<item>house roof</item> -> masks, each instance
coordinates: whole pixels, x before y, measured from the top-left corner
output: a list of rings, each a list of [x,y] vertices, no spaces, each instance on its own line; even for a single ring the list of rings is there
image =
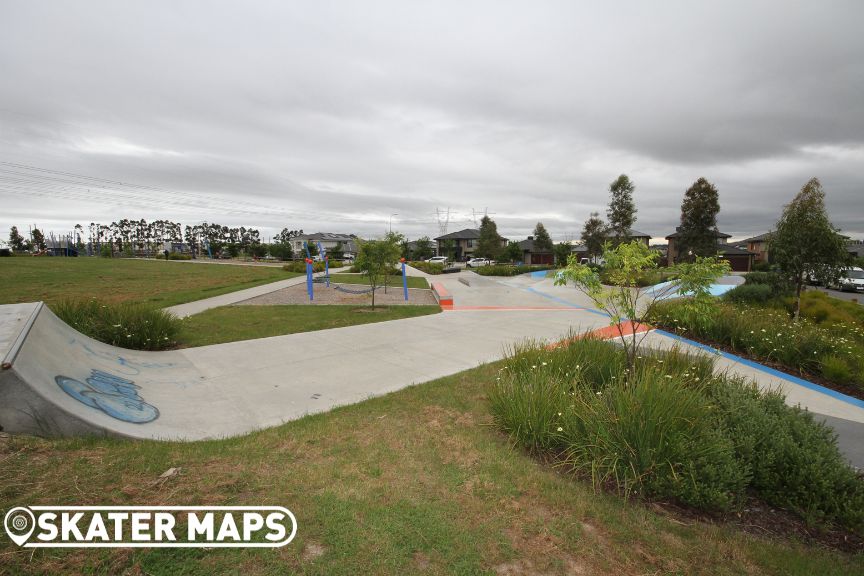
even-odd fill
[[[650,234],[646,233],[633,229],[629,229],[626,236],[630,238],[653,238]],[[619,237],[620,235],[616,233],[612,230],[608,230],[604,235],[604,237]]]
[[[480,235],[479,229],[468,228],[455,232],[454,232],[435,238],[436,241],[443,240],[451,240],[474,239],[479,239]]]
[[[752,243],[769,241],[773,235],[773,232],[768,232],[749,238],[741,241],[744,243]]]
[[[715,230],[715,238],[729,238],[732,236]],[[681,236],[680,232],[677,228],[675,232],[665,237],[667,239],[673,238],[677,238]]]
[[[738,246],[728,245],[718,245],[718,252],[722,255],[726,256],[731,255],[754,255],[754,253],[744,248]]]
[[[347,242],[356,239],[356,235],[350,234],[328,233],[317,232],[310,234],[305,234],[297,236],[292,240],[299,241],[338,241]]]
[[[523,252],[527,251],[533,253],[551,253],[551,250],[541,251],[535,251],[534,247],[535,241],[533,238],[529,238],[518,242],[519,247]]]

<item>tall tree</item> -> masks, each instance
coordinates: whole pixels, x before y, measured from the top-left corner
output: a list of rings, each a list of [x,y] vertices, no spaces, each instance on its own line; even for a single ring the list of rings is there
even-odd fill
[[[562,267],[567,265],[569,257],[572,253],[572,246],[568,243],[562,242],[555,245],[554,250],[555,260],[557,265]]]
[[[475,255],[482,258],[497,259],[502,249],[502,238],[497,231],[497,225],[488,215],[484,215],[481,221],[479,230],[480,236],[478,240],[478,244],[475,250]]]
[[[553,243],[549,234],[542,222],[538,222],[535,227],[533,234],[535,251],[550,252],[553,250]]]
[[[12,250],[20,251],[24,250],[25,240],[23,236],[19,232],[17,226],[12,226],[10,231],[9,238],[9,244]]]
[[[599,256],[602,252],[605,238],[606,227],[598,212],[593,212],[585,223],[583,229],[581,236],[581,240],[586,247],[589,259]]]
[[[415,260],[425,260],[433,256],[432,241],[428,236],[420,237],[416,242],[416,247],[412,256]]]
[[[825,282],[836,279],[840,272],[840,267],[847,262],[849,258],[843,238],[831,223],[827,215],[824,202],[825,194],[818,179],[813,177],[784,209],[770,241],[770,249],[774,262],[795,286],[796,299],[794,317],[797,321],[800,314],[800,296],[807,274]]]
[[[523,253],[521,248],[518,242],[513,241],[509,241],[505,249],[504,248],[500,257],[502,259],[511,262],[516,262],[521,261],[523,257]]]
[[[47,247],[43,233],[37,228],[33,228],[31,235],[32,235],[32,243],[35,248],[40,251],[44,251]]]
[[[626,174],[621,174],[615,181],[610,184],[610,202],[607,212],[607,217],[609,224],[609,230],[612,234],[616,242],[623,242],[628,241],[630,232],[636,220],[637,209],[633,200],[634,185]]]
[[[681,207],[681,224],[679,228],[678,249],[679,260],[693,261],[696,256],[706,257],[716,255],[718,251],[717,246],[717,227],[716,223],[717,215],[720,209],[718,192],[715,186],[704,178],[700,178],[686,191]]]

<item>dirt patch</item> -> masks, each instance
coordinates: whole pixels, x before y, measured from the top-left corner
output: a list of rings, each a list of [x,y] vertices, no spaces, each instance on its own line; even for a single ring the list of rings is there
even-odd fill
[[[320,544],[313,541],[308,541],[305,545],[301,554],[301,559],[304,563],[312,561],[322,556],[326,552],[326,548]]]
[[[331,283],[329,287],[324,284],[314,283],[313,301],[310,302],[305,284],[300,284],[279,290],[237,303],[236,305],[283,305],[294,304],[317,305],[338,305],[371,306],[372,296],[367,285],[359,284],[339,284]],[[409,289],[409,298],[407,302],[401,287],[388,287],[386,294],[383,288],[378,288],[375,293],[375,304],[384,306],[399,305],[437,305],[436,300],[430,289]]]

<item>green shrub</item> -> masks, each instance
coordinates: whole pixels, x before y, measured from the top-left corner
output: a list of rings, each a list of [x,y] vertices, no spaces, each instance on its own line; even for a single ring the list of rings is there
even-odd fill
[[[133,303],[106,304],[92,298],[91,300],[65,300],[51,306],[52,311],[65,322],[80,332],[99,341],[124,348],[143,350],[161,350],[173,346],[182,322],[168,312]]]
[[[672,278],[673,275],[671,271],[659,269],[651,269],[645,271],[637,277],[635,284],[636,287],[642,287],[653,286],[667,281]],[[611,279],[607,276],[607,272],[605,270],[601,270],[600,277],[602,283],[608,285],[612,284]]]
[[[528,344],[512,349],[488,394],[494,422],[523,448],[555,456],[573,471],[592,480],[595,486],[610,487],[623,494],[673,500],[701,509],[730,510],[752,493],[769,504],[796,512],[811,522],[839,524],[856,531],[864,531],[864,482],[844,461],[831,430],[800,409],[787,407],[780,393],[763,393],[740,378],[712,374],[712,359],[673,351],[643,353],[627,383],[623,350],[610,343],[587,338],[571,338],[567,344],[554,349]]]
[[[555,268],[550,265],[524,265],[494,264],[496,265],[485,266],[474,269],[477,274],[485,276],[514,276],[526,273],[544,270],[551,270]]]
[[[853,382],[853,368],[845,358],[834,355],[830,355],[821,358],[821,371],[824,377],[834,382],[849,383]]]
[[[786,278],[775,272],[763,271],[756,271],[745,274],[745,285],[764,285],[770,287],[772,296],[784,296],[790,294],[793,288]]]
[[[864,483],[847,464],[837,448],[836,437],[830,428],[814,420],[808,412],[787,406],[780,392],[762,393],[752,384],[747,384],[741,379],[718,380],[709,391],[721,417],[720,423],[725,433],[734,443],[737,459],[750,470],[750,489],[763,500],[773,505],[792,510],[813,522],[836,522],[860,532],[864,527]]]
[[[728,300],[738,303],[751,303],[755,302],[762,303],[767,302],[772,299],[774,295],[771,286],[766,284],[741,284],[728,292],[723,296]]]
[[[182,261],[191,260],[191,255],[177,252],[170,252],[168,256],[168,260],[175,260]]]
[[[772,270],[772,266],[769,262],[763,261],[759,261],[754,263],[753,268],[752,268],[754,272],[768,272]]]
[[[839,299],[817,290],[808,290],[801,295],[801,315],[819,324],[838,326],[859,327],[862,341],[864,339],[864,307],[856,303]],[[791,314],[794,304],[790,297],[785,303]]]
[[[429,274],[436,275],[442,274],[444,268],[443,264],[435,262],[416,261],[412,261],[407,263],[414,268]]]

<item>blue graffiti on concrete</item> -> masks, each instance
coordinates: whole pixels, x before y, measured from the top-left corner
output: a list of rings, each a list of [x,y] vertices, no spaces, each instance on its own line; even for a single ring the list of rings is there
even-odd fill
[[[159,362],[139,361],[130,359],[112,352],[108,352],[92,348],[87,342],[79,340],[73,337],[68,340],[70,345],[80,345],[86,353],[101,364],[109,364],[117,371],[125,375],[132,376],[139,375],[144,369],[165,369],[177,367],[174,362]]]
[[[83,382],[66,376],[59,375],[55,377],[56,383],[68,394],[83,404],[102,411],[113,418],[127,422],[139,424],[153,421],[159,417],[159,409],[144,401],[137,391],[141,388],[132,381],[93,368],[91,376]]]

